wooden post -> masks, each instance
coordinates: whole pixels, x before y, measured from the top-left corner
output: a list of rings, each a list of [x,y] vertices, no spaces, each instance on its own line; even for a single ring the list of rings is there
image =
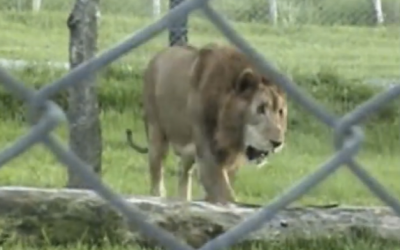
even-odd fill
[[[81,82],[68,90],[68,115],[70,132],[69,137],[69,144],[70,148],[75,154],[92,167],[93,172],[97,174],[101,174],[102,136],[101,126],[99,116],[99,111],[96,84],[96,78],[93,74],[88,79]],[[74,7],[68,18],[67,25],[70,31],[69,54],[70,67],[71,69],[96,55],[97,49],[98,26],[97,19],[99,7],[99,0],[76,0]],[[72,188],[87,188],[85,181],[80,179],[75,173],[69,170],[67,187]]]

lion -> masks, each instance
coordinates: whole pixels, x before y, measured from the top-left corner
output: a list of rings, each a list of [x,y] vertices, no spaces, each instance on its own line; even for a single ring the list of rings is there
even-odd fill
[[[239,167],[249,161],[260,163],[272,154],[278,152],[284,147],[287,122],[286,94],[265,76],[261,75],[249,61],[245,54],[231,45],[208,44],[200,48],[189,46],[174,46],[166,48],[156,54],[149,62],[144,72],[143,99],[143,119],[148,145],[148,149],[133,142],[131,129],[126,130],[129,145],[139,152],[148,154],[149,168],[151,185],[150,192],[151,196],[166,197],[164,185],[163,170],[163,162],[170,146],[180,159],[179,166],[178,195],[181,200],[191,201],[193,166],[196,164],[200,182],[205,192],[205,201],[223,204],[237,202],[232,185],[234,177]]]

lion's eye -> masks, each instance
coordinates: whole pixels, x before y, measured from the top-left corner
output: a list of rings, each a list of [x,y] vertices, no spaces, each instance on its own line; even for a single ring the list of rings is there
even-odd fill
[[[261,114],[265,114],[266,108],[266,104],[262,104],[258,106],[257,109],[257,113]]]
[[[279,109],[279,115],[282,116],[283,116],[283,109]]]

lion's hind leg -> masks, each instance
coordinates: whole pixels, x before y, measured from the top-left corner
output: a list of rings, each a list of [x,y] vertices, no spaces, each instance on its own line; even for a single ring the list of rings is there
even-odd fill
[[[150,195],[160,197],[166,197],[166,191],[164,183],[163,168],[163,162],[168,152],[168,141],[162,130],[157,126],[150,123],[148,127],[149,145],[149,150],[148,154],[149,160],[150,184],[151,185],[150,190]]]
[[[182,156],[180,157],[179,168],[179,175],[178,190],[180,199],[184,200],[185,201],[190,201],[192,198],[192,180],[194,161],[194,157],[192,156]]]

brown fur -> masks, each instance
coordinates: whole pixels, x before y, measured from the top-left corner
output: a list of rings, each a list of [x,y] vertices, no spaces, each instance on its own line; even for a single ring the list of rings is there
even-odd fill
[[[151,195],[165,196],[162,172],[162,162],[168,150],[168,145],[172,145],[176,155],[180,156],[180,170],[179,189],[180,197],[186,200],[191,200],[191,182],[192,168],[195,161],[198,166],[200,181],[205,191],[207,201],[224,203],[236,201],[231,183],[239,166],[244,163],[247,144],[263,145],[263,149],[273,152],[279,141],[283,146],[286,127],[286,99],[285,94],[252,66],[245,55],[232,46],[210,44],[199,49],[191,46],[185,47],[170,47],[156,54],[149,63],[144,75],[144,120],[149,146],[148,150],[151,180]],[[146,153],[147,149],[134,144],[128,129],[128,143],[140,152]]]

